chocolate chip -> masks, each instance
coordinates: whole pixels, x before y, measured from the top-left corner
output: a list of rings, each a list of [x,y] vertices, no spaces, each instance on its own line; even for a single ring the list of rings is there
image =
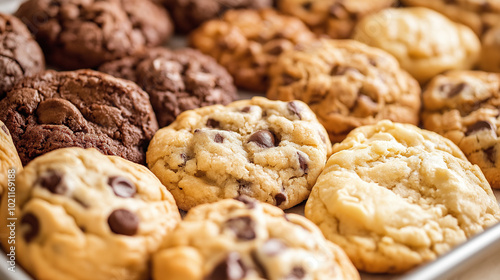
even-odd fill
[[[249,106],[244,107],[241,111],[241,112],[246,113],[250,112],[251,107]]]
[[[335,65],[330,72],[330,75],[333,76],[337,76],[346,74],[349,71],[354,71],[359,73],[360,72],[356,69],[352,67],[337,65]]]
[[[297,152],[300,167],[304,172],[304,174],[308,174],[308,167],[307,158],[302,155],[301,153]]]
[[[292,101],[287,103],[287,107],[288,111],[294,115],[296,115],[300,120],[301,118],[300,112],[301,110],[300,106],[296,106],[298,105],[294,102]]]
[[[495,146],[493,146],[485,150],[484,151],[489,161],[494,164],[496,163],[496,150]]]
[[[184,163],[179,164],[178,167],[182,167],[185,166],[188,159],[187,155],[185,153],[181,153],[180,156],[183,162]]]
[[[202,130],[199,129],[196,129],[195,128],[194,133],[198,133]]]
[[[114,176],[109,178],[108,183],[108,184],[112,189],[116,196],[120,197],[127,198],[133,197],[136,193],[136,188],[134,184],[128,179],[124,177],[120,176]]]
[[[277,145],[275,137],[273,133],[268,130],[260,130],[251,135],[249,139],[249,142],[254,142],[261,147],[265,148],[269,148],[276,147]]]
[[[267,51],[267,53],[274,55],[278,55],[282,53],[283,52],[285,48],[280,44],[278,44],[274,46]]]
[[[279,206],[280,205],[287,200],[286,194],[283,193],[279,193],[275,195],[276,206]]]
[[[370,65],[371,63],[371,65],[376,67],[378,63],[377,62],[374,58],[369,58],[368,61]]]
[[[61,172],[55,171],[47,171],[47,172],[43,174],[40,178],[38,183],[44,188],[55,194],[62,194],[66,193],[67,189],[67,185],[63,182],[62,177],[63,179],[63,175]]]
[[[297,81],[296,80],[294,77],[293,77],[285,73],[286,74],[282,74],[282,84],[286,86],[291,84]]]
[[[312,7],[312,2],[306,2],[302,4],[302,6],[305,10],[309,11]]]
[[[36,216],[31,213],[26,213],[21,219],[21,226],[25,226],[29,229],[25,232],[23,236],[26,242],[28,243],[32,240],[38,235],[40,228],[39,221]]]
[[[245,195],[240,195],[234,198],[234,199],[243,203],[247,206],[247,208],[251,209],[255,208],[256,204],[256,201],[253,199]]]
[[[251,217],[249,216],[242,216],[233,218],[227,220],[225,225],[235,233],[238,239],[245,240],[251,240],[255,239],[256,235],[254,228],[255,228],[255,223]]]
[[[273,238],[268,240],[262,245],[262,252],[268,256],[275,256],[284,251],[287,247],[282,241],[278,239]]]
[[[487,121],[479,121],[468,127],[466,132],[466,136],[468,136],[481,130],[493,130],[494,128],[492,124]]]
[[[290,273],[290,274],[285,277],[285,280],[299,280],[304,278],[306,273],[305,272],[304,268],[303,268],[299,266],[295,266]]]
[[[447,96],[450,98],[455,96],[459,94],[466,88],[469,86],[465,83],[461,83],[453,86],[452,85],[449,91]]]
[[[247,270],[240,256],[237,252],[231,252],[222,262],[217,265],[211,273],[204,278],[204,280],[237,280],[242,279],[246,276]]]
[[[221,134],[217,133],[214,138],[214,141],[217,143],[223,143],[224,138]]]
[[[217,121],[213,119],[209,118],[206,123],[206,126],[210,128],[219,128],[220,126],[220,125],[219,121]]]
[[[138,230],[139,224],[139,218],[133,213],[125,209],[117,209],[112,212],[109,216],[108,220],[108,224],[112,232],[118,234],[132,236],[136,234]]]
[[[2,130],[6,133],[4,134],[10,135],[9,132],[8,128],[3,124],[1,126]]]

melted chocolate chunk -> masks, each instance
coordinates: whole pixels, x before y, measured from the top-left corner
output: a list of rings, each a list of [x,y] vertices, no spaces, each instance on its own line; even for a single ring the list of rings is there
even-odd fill
[[[494,128],[492,124],[487,121],[479,121],[468,127],[466,132],[466,136],[468,136],[482,130],[493,130]]]
[[[306,11],[310,11],[310,10],[312,7],[312,2],[306,2],[302,4],[303,9],[308,10]]]
[[[288,111],[294,115],[295,115],[300,119],[301,119],[301,115],[300,114],[301,108],[297,106],[297,104],[295,102],[291,101],[292,102],[288,102],[287,107]]]
[[[256,201],[253,199],[245,195],[240,195],[234,198],[234,199],[243,203],[247,206],[247,208],[251,209],[255,208],[256,204]]]
[[[204,280],[236,280],[243,279],[247,273],[247,269],[243,263],[240,255],[236,252],[231,252],[224,260],[215,267],[211,273],[204,278]]]
[[[301,153],[297,152],[300,167],[304,172],[304,174],[308,174],[308,167],[307,158],[302,155]]]
[[[26,232],[24,232],[23,236],[26,242],[28,243],[32,241],[38,234],[40,230],[40,226],[39,221],[36,216],[31,213],[26,213],[21,219],[21,226],[27,227],[28,228]]]
[[[246,113],[250,112],[251,108],[250,106],[245,106],[247,107],[242,108],[241,112]]]
[[[491,163],[495,164],[496,162],[496,150],[495,146],[492,146],[492,147],[485,149],[484,152],[486,154],[487,158]]]
[[[255,223],[251,217],[249,216],[242,216],[240,217],[232,218],[226,221],[225,225],[235,233],[238,239],[245,240],[251,240],[255,239],[256,235],[255,230]]]
[[[214,141],[217,143],[223,143],[224,138],[221,134],[217,133],[214,138]]]
[[[285,277],[286,280],[299,280],[304,278],[306,274],[305,269],[299,266],[295,266],[290,273],[290,274]]]
[[[68,188],[66,184],[62,180],[64,175],[63,173],[56,171],[48,171],[41,176],[38,183],[39,183],[41,187],[46,189],[55,194],[61,194],[59,195],[65,194]]]
[[[285,73],[286,74],[282,74],[282,82],[284,86],[286,86],[291,84],[297,81],[296,80],[294,77],[293,77]]]
[[[120,197],[127,198],[133,197],[136,193],[136,191],[137,191],[135,186],[131,181],[124,177],[120,176],[114,176],[109,178],[108,183],[108,184],[112,189],[116,196]]]
[[[285,194],[283,193],[279,193],[275,195],[276,206],[279,206],[280,205],[287,200],[287,198]]]
[[[109,216],[108,220],[108,224],[112,232],[118,234],[132,236],[136,234],[138,230],[139,224],[139,218],[133,213],[125,209],[117,209],[112,212]]]
[[[183,161],[183,163],[179,164],[178,167],[182,167],[185,166],[188,159],[188,157],[185,153],[181,153],[180,156]]]
[[[210,128],[219,128],[220,126],[220,122],[213,119],[209,118],[206,123],[206,126]]]
[[[268,130],[260,130],[251,135],[249,139],[249,142],[254,142],[261,147],[265,148],[269,148],[276,147],[277,145],[275,137],[273,133]]]
[[[451,98],[461,93],[464,89],[468,87],[469,86],[465,83],[459,83],[459,84],[452,86],[448,92],[448,97]]]

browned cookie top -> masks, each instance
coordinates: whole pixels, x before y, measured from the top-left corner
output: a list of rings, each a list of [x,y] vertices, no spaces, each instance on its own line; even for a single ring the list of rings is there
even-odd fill
[[[150,140],[158,127],[149,99],[148,95],[133,83],[101,73],[89,70],[82,70],[71,72],[56,72],[50,70],[25,79],[14,87],[0,103],[0,120],[4,122],[10,131],[15,144],[24,165],[36,157],[52,150],[65,147],[95,148],[107,155],[117,155],[134,162],[145,163],[145,151]]]
[[[23,77],[27,75],[32,75],[44,70],[45,66],[44,56],[39,46],[23,23],[16,17],[0,13],[0,99],[2,99],[9,90]]]
[[[197,27],[205,21],[219,17],[226,11],[230,9],[260,9],[270,7],[272,6],[272,0],[162,0],[172,16],[175,23],[175,27],[179,32],[186,33]]]
[[[165,48],[155,48],[144,53],[124,58],[104,64],[100,67],[100,71],[122,78],[134,81],[150,94],[151,102],[155,111],[160,127],[168,125],[183,111],[216,104],[228,104],[236,99],[236,89],[233,84],[233,80],[229,73],[212,58],[192,49],[182,49],[173,51]]]
[[[167,12],[162,8],[148,0],[29,0],[21,5],[15,14],[25,22],[43,48],[49,62],[66,69],[87,68],[97,67],[104,62],[126,56],[141,50],[146,46],[156,46],[160,44],[171,35],[173,28]]]

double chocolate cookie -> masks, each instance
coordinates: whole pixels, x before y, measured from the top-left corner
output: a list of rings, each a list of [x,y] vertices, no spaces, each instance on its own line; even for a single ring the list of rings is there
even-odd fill
[[[5,94],[20,80],[25,76],[29,76],[35,74],[44,70],[45,66],[44,56],[40,47],[24,24],[20,20],[13,16],[0,13],[0,100],[5,97]]]
[[[48,62],[58,67],[66,69],[91,68],[96,67],[105,62],[138,52],[146,47],[157,46],[164,42],[172,33],[173,27],[168,14],[165,9],[148,0],[109,0],[105,1],[95,0],[29,0],[21,5],[16,14],[29,28],[44,51]]]
[[[89,70],[80,70],[73,72],[63,72],[47,71],[25,79],[11,90],[4,99],[0,101],[0,119],[9,129],[21,159],[24,165],[34,158],[54,149],[69,147],[96,148],[103,153],[109,155],[117,155],[137,163],[145,163],[145,151],[150,140],[158,127],[156,119],[147,94],[134,83],[113,77],[109,75]]]
[[[155,48],[140,54],[107,63],[101,66],[99,70],[115,76],[133,81],[143,88],[149,94],[160,128],[169,124],[183,111],[210,105],[221,104],[225,105],[237,99],[236,89],[233,84],[233,80],[226,70],[210,57],[192,49],[169,50],[164,48]]]

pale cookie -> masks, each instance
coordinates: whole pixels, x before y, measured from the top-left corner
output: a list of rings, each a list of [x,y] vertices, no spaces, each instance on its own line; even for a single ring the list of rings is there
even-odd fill
[[[152,173],[143,166],[131,162],[115,156],[106,156],[93,149],[67,148],[54,151],[39,157],[31,162],[16,177],[16,210],[17,224],[15,233],[16,259],[22,267],[36,279],[65,280],[70,279],[87,280],[104,280],[117,279],[126,280],[149,279],[149,263],[151,256],[181,219],[173,198]],[[7,212],[4,196],[1,213],[2,231],[7,228],[5,224]],[[2,245],[9,246],[5,232],[2,236]]]
[[[500,188],[500,74],[475,71],[453,71],[436,77],[430,82],[423,94],[424,107],[422,114],[422,119],[424,128],[434,131],[450,139],[459,146],[470,161],[480,167],[493,188]]]
[[[313,188],[305,209],[305,216],[318,225],[327,238],[343,248],[358,269],[375,273],[401,273],[436,258],[467,239],[500,221],[500,209],[489,185],[479,167],[470,163],[459,149],[449,140],[433,132],[422,130],[410,124],[398,124],[385,120],[375,125],[361,127],[352,131],[342,143],[334,145],[334,152]]]
[[[200,204],[213,202],[226,198],[233,198],[243,194],[285,209],[292,207],[307,198],[331,151],[331,144],[324,128],[317,120],[313,112],[303,103],[299,101],[287,102],[271,101],[261,97],[254,97],[253,99],[234,102],[225,107],[221,105],[210,106],[184,112],[169,126],[159,130],[152,139],[146,155],[148,166],[174,196],[179,207],[184,211]]]
[[[9,131],[2,121],[0,121],[0,198],[3,193],[7,193],[9,185],[9,180],[15,178],[15,173],[22,170],[22,165],[19,156],[13,143],[12,138]]]
[[[277,0],[278,9],[282,12],[296,17],[302,20],[310,27],[312,31],[319,35],[325,35],[331,38],[349,38],[356,24],[364,17],[369,14],[377,12],[394,4],[396,0],[348,0],[350,1],[339,0]]]
[[[436,75],[448,70],[459,69],[471,69],[478,60],[481,48],[479,40],[472,30],[467,26],[453,22],[444,16],[430,9],[417,7],[410,8],[387,9],[375,14],[365,17],[355,28],[353,38],[369,45],[383,49],[396,57],[404,69],[417,79],[420,83],[424,83]]]
[[[318,228],[304,217],[294,214],[286,214],[279,208],[258,202],[243,196],[235,200],[229,199],[193,208],[169,237],[159,251],[153,257],[153,280],[221,280],[225,279],[238,280],[264,279],[311,280],[356,280],[360,278],[358,273],[343,251],[337,246],[325,239]]]
[[[316,114],[319,120],[326,128],[332,142],[341,142],[352,129],[364,125],[373,124],[382,119],[389,119],[393,121],[413,124],[417,125],[419,121],[420,99],[421,93],[419,83],[405,71],[401,69],[396,59],[383,51],[352,40],[322,40],[317,43],[305,45],[300,49],[288,51],[282,54],[270,70],[271,86],[267,94],[268,98],[287,101],[297,99],[307,103]]]

